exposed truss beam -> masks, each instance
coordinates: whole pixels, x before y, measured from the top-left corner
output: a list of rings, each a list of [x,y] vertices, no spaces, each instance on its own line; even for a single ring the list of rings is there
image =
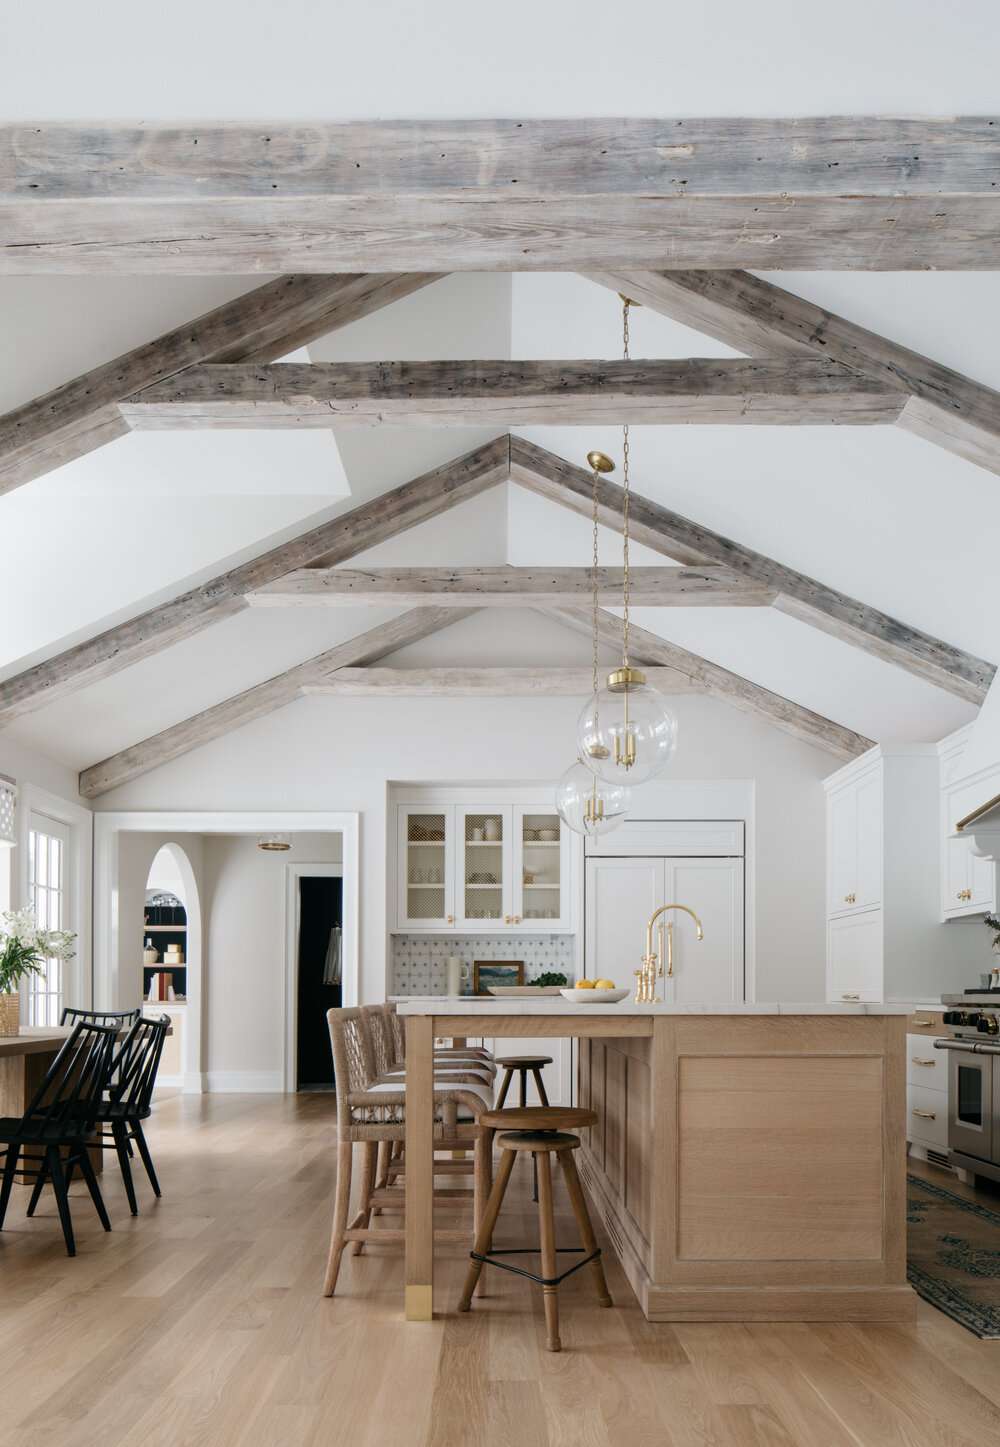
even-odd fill
[[[257,365],[208,365],[191,368],[128,399],[120,409],[129,426],[142,429],[418,426],[595,425],[611,423],[806,424],[888,424],[896,420],[905,399],[897,389],[823,359],[789,360],[691,359],[614,361],[424,361]]]
[[[572,605],[588,598],[593,588],[592,569],[578,567],[531,568],[477,566],[444,568],[300,569],[246,596],[251,606],[417,605],[515,607],[535,605]],[[775,593],[727,569],[711,565],[699,567],[639,567],[629,570],[632,603],[647,606],[766,606],[774,601]],[[598,569],[599,602],[615,604],[622,596],[623,572],[619,567]]]
[[[742,271],[673,271],[646,273],[596,273],[590,278],[751,355],[825,356],[899,390],[906,401],[896,425],[996,473],[1000,473],[1000,393],[769,282]]]
[[[112,674],[247,607],[246,595],[310,562],[329,567],[480,494],[509,476],[509,438],[503,436],[332,519],[168,602],[151,609],[0,683],[0,725]]]
[[[450,697],[575,696],[585,699],[592,691],[592,671],[586,667],[568,668],[548,667],[399,669],[382,667],[342,668],[319,682],[309,681],[302,689],[303,693],[340,696],[411,697]],[[703,692],[697,681],[675,669],[654,667],[646,673],[651,686],[670,694]]]
[[[0,495],[123,435],[129,429],[117,406],[124,399],[193,365],[208,362],[268,362],[411,293],[438,278],[431,275],[350,275],[334,276],[290,275],[277,279],[80,376],[0,417]]]
[[[873,746],[873,741],[796,703],[633,624],[631,628],[631,654],[636,662],[675,670],[688,676],[695,690],[723,699],[808,743],[844,759],[854,758]],[[602,641],[612,646],[621,647],[622,619],[603,611],[599,616],[599,634]],[[570,624],[580,631],[589,632],[593,623],[588,609],[547,609],[550,615]]]
[[[223,272],[718,268],[825,269],[996,268],[1000,263],[1000,127],[988,117],[891,117],[377,121],[301,124],[14,123],[0,129],[0,270],[7,272]]]
[[[294,701],[308,684],[316,683],[337,669],[373,661],[452,624],[475,610],[467,609],[464,613],[451,609],[419,608],[370,630],[248,690],[175,725],[82,771],[79,781],[80,794],[91,799]]]
[[[630,529],[635,540],[687,565],[709,562],[725,566],[777,593],[775,608],[868,652],[973,703],[981,704],[996,670],[995,665],[911,627],[890,616],[632,492]],[[591,509],[592,474],[521,438],[511,437],[511,478],[522,486],[589,517]],[[620,530],[622,523],[622,488],[604,478],[599,481],[599,512],[602,523]]]

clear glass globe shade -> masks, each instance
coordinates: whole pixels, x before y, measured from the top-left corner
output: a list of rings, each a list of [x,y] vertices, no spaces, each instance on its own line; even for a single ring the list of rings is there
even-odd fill
[[[647,685],[633,685],[622,691],[602,690],[587,702],[578,721],[577,740],[580,759],[604,782],[636,785],[652,779],[663,771],[674,752],[677,740],[677,722],[659,694]]]
[[[591,770],[578,760],[563,774],[556,787],[556,807],[561,819],[574,832],[592,837],[608,833],[624,821],[631,802],[630,789],[619,783],[607,783],[597,779]]]

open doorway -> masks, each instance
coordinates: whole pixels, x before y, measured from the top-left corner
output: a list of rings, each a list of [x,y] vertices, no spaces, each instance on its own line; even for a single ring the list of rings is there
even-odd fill
[[[337,876],[298,875],[297,1012],[296,1089],[300,1091],[332,1090],[334,1081],[332,1059],[326,1020],[326,1011],[341,1006],[343,994],[343,880]]]

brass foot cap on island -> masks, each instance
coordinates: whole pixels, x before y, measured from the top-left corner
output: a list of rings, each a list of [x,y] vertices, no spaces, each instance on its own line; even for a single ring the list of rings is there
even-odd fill
[[[429,1321],[433,1319],[433,1288],[429,1285],[407,1285],[405,1289],[405,1316],[408,1321]]]

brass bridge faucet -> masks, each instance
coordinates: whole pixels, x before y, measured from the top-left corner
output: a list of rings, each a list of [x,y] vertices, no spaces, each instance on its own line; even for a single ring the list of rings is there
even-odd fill
[[[635,973],[637,984],[634,998],[636,1003],[660,1003],[659,998],[656,994],[656,978],[661,977],[672,977],[674,973],[673,964],[673,922],[668,922],[665,928],[661,920],[659,928],[658,951],[653,953],[653,929],[658,919],[669,911],[680,910],[690,915],[696,925],[696,937],[699,942],[705,939],[700,919],[692,909],[676,902],[660,906],[653,914],[648,922],[646,934],[646,952],[643,956],[641,966]],[[666,972],[664,968],[664,936],[666,936]]]

